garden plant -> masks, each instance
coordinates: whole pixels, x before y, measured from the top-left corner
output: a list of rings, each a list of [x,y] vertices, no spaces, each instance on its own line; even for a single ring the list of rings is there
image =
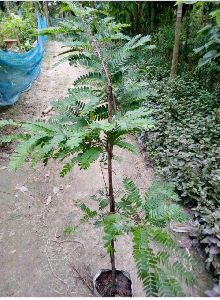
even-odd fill
[[[59,176],[64,177],[75,165],[79,165],[81,169],[88,169],[90,165],[99,159],[102,165],[107,166],[108,174],[108,189],[104,198],[99,199],[99,211],[92,210],[84,204],[80,205],[84,213],[83,221],[95,218],[96,224],[103,224],[105,248],[110,255],[111,265],[111,277],[108,287],[100,291],[97,277],[96,288],[102,296],[131,296],[131,291],[119,287],[115,259],[115,242],[122,234],[131,233],[133,242],[133,254],[137,267],[138,275],[142,281],[147,296],[182,296],[182,282],[192,286],[194,280],[192,273],[193,263],[186,252],[178,247],[169,230],[169,223],[173,221],[180,222],[188,219],[178,204],[179,199],[169,184],[155,184],[142,196],[133,181],[125,177],[123,182],[124,188],[117,200],[114,192],[112,163],[114,159],[114,147],[119,147],[136,153],[136,148],[126,140],[126,135],[154,128],[153,110],[141,104],[145,98],[155,96],[155,91],[148,86],[145,80],[141,81],[133,75],[130,80],[126,80],[131,62],[133,62],[142,48],[151,50],[156,46],[147,44],[151,41],[150,36],[137,35],[132,38],[122,33],[122,29],[129,25],[118,23],[101,11],[88,7],[82,7],[76,4],[69,4],[69,8],[75,16],[61,24],[59,28],[51,29],[48,33],[63,33],[72,39],[66,43],[69,63],[82,66],[86,72],[74,81],[74,87],[70,90],[67,98],[52,104],[58,114],[46,121],[35,121],[17,122],[12,120],[0,121],[0,127],[11,126],[20,129],[19,133],[1,138],[1,142],[20,141],[12,156],[10,164],[11,169],[16,170],[22,167],[28,157],[33,168],[40,160],[46,165],[51,158],[64,163]]]
[[[23,2],[19,9],[15,5],[7,11],[9,12],[0,15],[0,48],[5,50],[5,40],[9,39],[13,39],[17,40],[17,47],[16,51],[20,52],[23,51],[28,51],[34,47],[34,43],[36,39],[36,34],[33,33],[36,31],[37,25],[37,20],[35,12],[35,8],[33,3]]]

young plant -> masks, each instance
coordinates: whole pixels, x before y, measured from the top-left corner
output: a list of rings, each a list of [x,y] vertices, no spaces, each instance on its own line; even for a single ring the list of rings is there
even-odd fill
[[[173,190],[172,186],[165,183],[155,182],[147,191],[143,198],[137,187],[132,180],[124,177],[123,184],[123,189],[116,203],[116,210],[115,214],[110,214],[105,211],[106,203],[105,198],[96,196],[95,198],[99,203],[99,211],[92,210],[84,204],[81,204],[81,208],[84,212],[83,222],[91,220],[96,224],[103,224],[104,228],[104,244],[106,249],[109,254],[112,250],[112,240],[115,241],[121,236],[130,233],[132,236],[133,256],[136,263],[139,278],[142,280],[146,296],[154,297],[158,297],[174,296],[179,297],[184,296],[182,283],[192,285],[195,281],[192,273],[194,266],[194,262],[189,257],[187,253],[177,245],[170,232],[168,226],[170,222],[181,222],[187,220],[187,216],[178,204],[180,200],[178,196]]]
[[[132,38],[125,36],[120,30],[128,25],[122,24],[116,24],[112,17],[98,17],[102,13],[89,7],[84,8],[76,4],[68,4],[75,16],[72,19],[63,23],[60,28],[52,29],[51,33],[65,33],[74,39],[65,45],[71,48],[63,53],[69,53],[68,58],[71,64],[83,66],[86,72],[74,81],[74,86],[69,92],[69,96],[64,100],[55,102],[53,106],[58,114],[46,121],[15,122],[11,120],[7,121],[0,121],[0,127],[5,125],[18,126],[22,132],[16,135],[3,137],[2,142],[19,140],[20,144],[16,148],[10,163],[11,168],[16,170],[23,165],[27,157],[31,157],[31,165],[35,166],[38,161],[43,161],[45,165],[52,158],[64,163],[60,174],[63,178],[75,165],[79,165],[82,169],[88,169],[91,164],[99,159],[107,163],[108,169],[108,190],[109,212],[107,217],[103,220],[107,249],[110,255],[112,270],[112,295],[115,295],[116,281],[115,252],[115,242],[116,236],[124,231],[116,226],[118,221],[123,222],[126,217],[124,205],[129,201],[134,216],[138,213],[133,210],[141,208],[141,199],[133,198],[134,194],[118,203],[124,211],[122,220],[117,210],[113,184],[112,162],[114,155],[114,147],[119,147],[134,152],[136,148],[125,140],[125,135],[152,127],[151,111],[139,105],[145,97],[143,90],[144,82],[137,82],[134,77],[131,83],[124,82],[123,76],[126,72],[128,65],[134,57],[134,53],[141,47],[152,48],[152,44],[147,47],[146,43],[150,41],[150,37],[138,35]],[[148,247],[148,237],[160,239],[163,245],[171,248],[173,244],[164,231],[161,239],[157,229],[144,223],[134,229],[127,227],[132,230],[136,247],[134,254],[139,271],[139,275],[143,280],[146,287],[149,283],[144,282],[151,277],[157,265],[156,260],[160,258],[160,262],[167,263],[167,257],[151,254],[149,263],[154,267],[149,273],[149,267],[143,253],[151,252]],[[169,212],[164,210],[166,206],[161,206],[160,214],[167,216],[167,219],[159,221],[163,223],[169,218]],[[82,204],[82,209],[93,218],[96,214]],[[154,210],[149,210],[149,217],[152,223],[157,221],[156,216],[154,221]],[[156,288],[146,288],[147,295],[156,294]],[[128,190],[132,188],[133,193],[133,183],[125,180]],[[154,277],[152,285],[159,277],[155,272]],[[164,272],[164,283],[169,280]],[[141,257],[137,254],[140,250]]]

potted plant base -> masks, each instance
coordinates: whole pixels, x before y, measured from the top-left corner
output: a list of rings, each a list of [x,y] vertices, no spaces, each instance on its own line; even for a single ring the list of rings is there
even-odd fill
[[[18,40],[16,39],[8,39],[4,40],[4,42],[6,46],[7,49],[9,49],[15,46],[18,46]]]
[[[102,297],[109,297],[113,296],[112,293],[112,271],[108,269],[100,269],[94,277],[93,282],[94,292],[95,296]],[[120,270],[116,270],[116,286],[115,297],[132,297],[132,290],[131,286],[132,284],[129,273],[125,271]]]

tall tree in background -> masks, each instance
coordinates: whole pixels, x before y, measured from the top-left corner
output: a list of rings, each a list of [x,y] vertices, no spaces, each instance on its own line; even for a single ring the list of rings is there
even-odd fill
[[[175,39],[173,51],[172,65],[171,68],[170,78],[175,78],[177,74],[177,70],[179,53],[180,35],[181,29],[182,11],[183,4],[182,2],[178,2],[177,7],[176,28],[175,26]]]
[[[150,4],[150,24],[151,32],[152,34],[154,30],[155,20],[155,4],[156,3],[152,2]]]
[[[11,15],[8,1],[4,1],[4,6],[6,11],[9,16]]]
[[[47,1],[44,1],[44,9],[47,25],[49,28],[51,25],[49,14],[49,10],[48,3]]]

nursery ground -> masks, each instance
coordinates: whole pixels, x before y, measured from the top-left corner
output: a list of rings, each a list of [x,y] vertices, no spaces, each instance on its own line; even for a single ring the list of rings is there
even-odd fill
[[[66,237],[63,233],[64,227],[78,225],[81,213],[76,203],[83,202],[89,205],[95,205],[89,197],[104,187],[102,175],[99,163],[95,163],[89,170],[83,171],[76,168],[62,180],[59,176],[60,165],[51,161],[48,166],[44,168],[40,163],[36,168],[31,170],[26,163],[24,168],[15,173],[8,171],[7,167],[11,150],[10,148],[0,148],[0,264],[1,268],[0,277],[0,296],[92,296],[91,279],[100,268],[109,268],[109,258],[103,247],[102,240],[102,231],[88,224],[84,224],[79,231]],[[25,120],[42,117],[42,112],[49,106],[51,101],[65,96],[73,81],[83,71],[77,68],[70,67],[67,62],[54,66],[58,59],[56,55],[62,50],[59,42],[49,42],[47,45],[41,74],[30,90],[24,94],[16,105],[8,109],[0,109],[0,119],[11,118]],[[154,179],[153,167],[147,163],[143,154],[135,155],[117,149],[117,155],[121,158],[114,162],[113,170],[115,175],[114,180],[115,189],[118,190],[121,186],[123,177],[127,176],[133,179],[143,192]],[[144,296],[142,285],[137,277],[136,270],[132,255],[130,237],[126,236],[115,244],[118,250],[116,254],[116,263],[118,268],[129,272],[132,279],[133,296]],[[203,259],[199,259],[197,276],[198,282],[197,289],[186,289],[186,295],[191,296],[202,296],[204,290],[212,285],[211,277],[204,269]],[[195,255],[195,251],[191,250],[190,254]]]

